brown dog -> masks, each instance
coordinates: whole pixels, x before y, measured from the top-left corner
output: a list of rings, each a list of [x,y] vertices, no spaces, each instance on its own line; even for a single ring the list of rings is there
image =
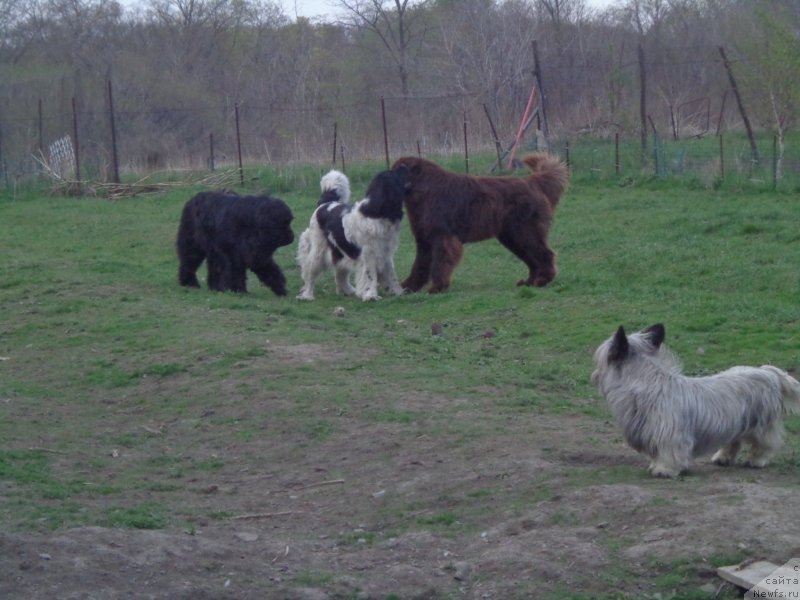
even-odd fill
[[[546,241],[556,206],[567,185],[568,177],[566,166],[556,158],[543,152],[526,156],[521,160],[532,172],[526,177],[505,176],[482,177],[450,172],[430,161],[412,156],[397,159],[392,168],[404,166],[408,169],[411,190],[404,200],[412,232],[416,241],[416,255],[411,272],[401,285],[407,290],[416,292],[432,280],[430,294],[445,291],[450,285],[453,271],[460,262],[463,252],[463,244],[496,238],[529,267],[529,275],[516,285],[544,286],[556,276],[555,254]]]

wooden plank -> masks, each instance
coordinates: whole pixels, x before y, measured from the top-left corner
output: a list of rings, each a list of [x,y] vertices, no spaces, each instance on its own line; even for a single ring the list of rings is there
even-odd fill
[[[770,562],[766,561],[755,561],[755,562],[717,568],[717,573],[719,577],[738,586],[749,590],[771,574],[780,567]]]

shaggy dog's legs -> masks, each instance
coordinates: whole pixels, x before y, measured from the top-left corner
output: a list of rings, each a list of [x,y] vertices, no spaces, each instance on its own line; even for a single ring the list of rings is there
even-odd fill
[[[721,466],[728,466],[734,463],[737,456],[741,448],[741,442],[738,440],[720,449],[712,456],[711,461],[715,464]]]
[[[678,476],[681,472],[689,468],[692,460],[692,442],[689,438],[683,439],[669,439],[669,447],[661,447],[657,448],[657,454],[653,456],[648,470],[653,476],[670,478]]]
[[[759,468],[763,468],[767,465],[772,454],[782,447],[783,443],[782,427],[775,426],[761,435],[751,437],[747,440],[751,445],[751,449],[750,456],[746,464],[750,467]]]
[[[379,271],[379,282],[382,289],[394,295],[402,295],[405,291],[398,281],[395,270],[393,259],[390,255]]]
[[[379,285],[379,278],[378,269],[373,256],[362,256],[362,259],[358,262],[355,281],[356,285],[356,295],[364,301],[377,301],[381,299],[378,293]]]
[[[352,286],[350,282],[350,270],[343,265],[342,266],[341,261],[334,266],[335,272],[335,277],[337,289],[337,293],[349,296],[356,294],[356,290]]]
[[[303,300],[313,300],[315,281],[326,268],[326,255],[327,247],[319,228],[310,228],[302,233],[298,245],[297,261],[301,267],[301,276],[304,284],[296,298]]]
[[[500,242],[527,265],[529,269],[529,278],[518,281],[517,285],[538,286],[543,286],[553,280],[556,274],[555,259],[555,254],[548,246],[546,242],[546,230],[537,232],[537,235],[531,236],[530,231],[536,228],[534,223],[521,221],[506,227],[497,237]]]
[[[656,477],[673,478],[677,476],[689,467],[691,461],[688,454],[679,458],[668,454],[658,456],[653,459],[648,469],[651,475]]]
[[[439,293],[447,290],[450,285],[453,271],[458,265],[463,255],[463,244],[455,237],[448,236],[446,237],[442,236],[434,240],[433,244],[431,274],[432,285],[428,293]]]
[[[284,274],[274,260],[270,260],[253,268],[252,269],[262,283],[273,291],[277,296],[284,296],[287,294],[286,287],[286,280]]]
[[[196,272],[206,256],[201,253],[189,253],[181,251],[179,270],[179,283],[181,286],[194,287],[200,287]]]
[[[198,245],[191,241],[193,233],[188,232],[186,227],[182,224],[179,231],[177,246],[177,251],[179,258],[179,284],[183,286],[194,287],[200,287],[196,272],[206,257],[204,250]]]
[[[231,254],[226,255],[227,259],[224,264],[224,274],[222,278],[222,290],[229,290],[238,293],[245,293],[247,290],[246,286],[247,268],[241,256],[235,253]]]
[[[215,249],[211,248],[207,256],[208,284],[209,289],[217,291],[224,291],[228,288],[226,286],[227,278],[227,272],[226,259],[224,254]]]
[[[418,292],[428,281],[430,277],[430,273],[432,257],[432,250],[431,246],[427,241],[421,240],[417,240],[416,245],[416,256],[409,275],[400,285],[405,289],[412,292]]]
[[[232,255],[230,250],[215,248],[211,248],[207,257],[208,273],[208,288],[217,291],[230,291],[242,293],[246,292],[246,267],[241,257],[234,253]]]

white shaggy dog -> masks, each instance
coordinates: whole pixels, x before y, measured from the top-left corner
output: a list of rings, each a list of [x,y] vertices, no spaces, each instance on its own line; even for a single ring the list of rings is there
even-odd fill
[[[689,467],[693,458],[715,452],[711,461],[722,466],[734,463],[743,441],[752,446],[748,466],[765,467],[770,457],[783,443],[783,414],[800,412],[800,383],[784,371],[770,365],[759,367],[737,366],[715,375],[704,377],[689,377],[682,375],[679,360],[662,344],[665,336],[664,325],[658,324],[626,337],[623,326],[599,347],[594,355],[595,367],[591,379],[606,399],[613,415],[629,446],[651,458],[649,470],[653,476],[674,477]]]
[[[396,295],[404,293],[395,275],[394,256],[398,245],[399,231],[403,213],[403,200],[407,192],[407,170],[381,171],[370,183],[365,198],[354,205],[347,204],[349,196],[349,183],[345,175],[337,171],[328,172],[321,180],[322,196],[306,230],[302,233],[299,241],[297,258],[304,284],[297,298],[304,300],[313,300],[315,282],[321,273],[331,268],[335,271],[337,293],[357,296],[365,301],[381,299],[379,292],[384,290]],[[350,272],[355,272],[355,288],[349,283]]]

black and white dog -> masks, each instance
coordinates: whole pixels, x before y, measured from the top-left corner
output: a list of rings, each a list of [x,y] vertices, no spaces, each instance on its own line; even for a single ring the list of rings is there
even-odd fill
[[[398,244],[400,224],[403,214],[403,201],[408,189],[408,175],[405,169],[382,172],[375,176],[369,186],[365,198],[354,205],[349,205],[349,182],[344,174],[334,170],[323,176],[321,182],[322,196],[306,230],[300,236],[297,258],[304,284],[297,298],[304,300],[314,300],[314,284],[321,273],[332,268],[335,272],[337,293],[357,296],[364,301],[381,300],[379,293],[382,289],[398,296],[404,292],[397,279],[394,266],[394,257]],[[355,289],[350,282],[350,272],[355,273]]]

